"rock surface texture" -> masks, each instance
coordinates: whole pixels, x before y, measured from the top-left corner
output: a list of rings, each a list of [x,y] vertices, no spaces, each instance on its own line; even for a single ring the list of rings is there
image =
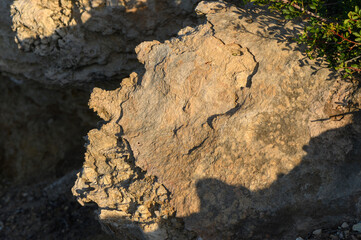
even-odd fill
[[[242,10],[221,2],[201,2],[196,9],[198,15],[206,15],[206,22],[194,28],[186,27],[179,32],[179,36],[163,43],[156,41],[144,42],[136,48],[139,61],[145,65],[145,75],[139,76],[134,73],[122,82],[120,88],[113,91],[94,89],[89,104],[104,120],[99,127],[88,134],[86,161],[74,187],[73,192],[81,203],[96,202],[100,211],[99,216],[104,225],[122,239],[186,239],[193,239],[195,233],[203,239],[293,239],[312,228],[316,229],[321,225],[333,225],[361,214],[361,158],[360,115],[349,114],[337,119],[333,115],[351,111],[351,104],[361,97],[351,83],[344,83],[328,69],[317,63],[308,60],[290,39],[303,28],[295,23],[281,21],[279,17],[257,8]]]
[[[19,79],[30,79],[49,84],[84,84],[90,81],[116,79],[120,80],[140,65],[134,52],[134,47],[141,42],[148,39],[165,39],[176,33],[179,29],[193,21],[190,16],[196,2],[191,0],[173,1],[158,0],[140,1],[100,0],[31,0],[5,0],[0,2],[0,50],[2,54],[0,58],[0,71],[8,73]]]
[[[87,203],[95,202],[100,208],[99,217],[107,232],[116,236],[120,239],[130,240],[137,239],[191,239],[193,233],[184,230],[183,222],[173,217],[171,222],[169,219],[174,215],[174,209],[170,204],[170,192],[152,176],[147,175],[144,171],[135,165],[133,156],[128,142],[119,136],[121,129],[115,117],[120,115],[121,108],[112,108],[113,104],[122,102],[127,98],[126,94],[133,91],[136,83],[138,79],[136,74],[132,74],[130,78],[123,80],[121,89],[116,90],[120,93],[112,96],[105,94],[108,92],[98,89],[102,93],[99,100],[95,95],[90,105],[97,109],[97,104],[107,102],[104,107],[110,106],[112,109],[99,109],[99,113],[106,120],[112,121],[103,125],[100,130],[95,129],[89,132],[86,157],[86,161],[73,189],[73,194],[77,196],[79,202],[83,205]],[[143,235],[147,233],[147,238]]]

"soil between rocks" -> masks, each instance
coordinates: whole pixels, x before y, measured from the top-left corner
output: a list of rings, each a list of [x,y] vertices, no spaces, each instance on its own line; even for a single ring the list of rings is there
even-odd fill
[[[300,237],[295,240],[350,240],[357,240],[361,239],[361,232],[355,231],[352,228],[353,225],[358,223],[355,221],[351,223],[347,223],[348,227],[343,227],[341,222],[339,226],[335,226],[331,228],[319,229],[314,230],[310,232],[307,236]]]
[[[103,232],[94,212],[95,208],[89,207],[82,207],[73,197],[70,190],[76,178],[75,172],[71,172],[64,176],[51,182],[45,181],[25,186],[23,185],[17,186],[11,185],[3,180],[0,184],[0,239],[7,240],[22,240],[59,239],[63,240],[68,239],[75,240],[79,239],[86,240],[93,240],[112,239],[112,237]]]

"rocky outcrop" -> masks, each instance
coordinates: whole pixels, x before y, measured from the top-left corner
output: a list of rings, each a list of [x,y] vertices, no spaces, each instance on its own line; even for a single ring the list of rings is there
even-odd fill
[[[102,223],[120,236],[126,236],[130,239],[179,239],[192,239],[194,231],[203,239],[291,239],[308,230],[319,226],[336,224],[361,212],[360,163],[361,127],[358,113],[342,115],[353,110],[360,98],[360,94],[351,83],[345,83],[320,63],[308,60],[291,40],[302,27],[296,23],[285,22],[279,17],[261,9],[253,8],[246,11],[220,2],[207,3],[202,1],[195,10],[201,15],[206,15],[207,22],[194,28],[188,27],[181,30],[177,37],[163,43],[158,41],[144,42],[136,48],[138,59],[145,65],[146,73],[138,77],[135,73],[122,81],[120,88],[113,91],[94,89],[89,104],[104,121],[99,128],[89,131],[86,160],[72,191],[81,203],[94,202],[98,204]]]
[[[174,217],[174,209],[170,204],[170,192],[152,176],[147,175],[145,171],[135,165],[133,155],[128,142],[117,135],[122,131],[120,127],[113,116],[119,116],[120,112],[120,108],[112,108],[115,112],[100,111],[107,115],[102,115],[106,121],[111,120],[113,121],[102,126],[101,130],[95,129],[89,131],[86,157],[86,161],[73,189],[73,194],[77,196],[79,202],[83,205],[89,203],[96,202],[100,208],[99,213],[99,217],[107,232],[116,236],[120,239],[145,239],[144,234],[147,233],[147,239],[165,239],[169,237],[173,239],[190,239],[192,234],[184,230],[183,223]],[[123,94],[133,90],[138,79],[136,74],[132,74],[130,78],[123,80],[121,89],[117,90],[123,93],[107,99],[103,97],[106,95],[99,95],[101,99],[94,98],[90,105],[94,107],[98,104],[108,102],[106,105],[112,106],[112,103],[118,103],[123,101],[127,96]],[[169,221],[172,217],[173,221]]]
[[[0,21],[0,50],[2,54],[0,58],[0,71],[5,72],[19,79],[29,79],[48,84],[59,84],[82,85],[88,82],[121,79],[135,69],[140,66],[134,52],[134,47],[141,42],[148,39],[167,39],[185,25],[192,23],[191,13],[194,5],[197,1],[188,0],[180,1],[157,1],[79,0],[75,1],[69,0],[54,1],[50,0],[7,0],[0,3],[1,16]]]

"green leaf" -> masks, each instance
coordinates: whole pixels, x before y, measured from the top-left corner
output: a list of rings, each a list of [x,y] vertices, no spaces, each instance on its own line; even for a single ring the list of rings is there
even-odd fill
[[[290,11],[286,9],[284,9],[281,11],[285,14],[290,14]]]
[[[361,0],[349,0],[345,1],[335,0],[291,0],[286,3],[282,0],[242,0],[245,2],[255,2],[255,4],[269,4],[270,9],[281,12],[286,19],[290,19],[302,15],[302,11],[295,8],[292,4],[296,4],[305,9],[311,9],[312,12],[323,18],[329,18],[330,21],[326,22],[320,21],[320,17],[308,16],[307,23],[303,33],[299,35],[297,42],[306,45],[306,55],[310,58],[324,57],[327,62],[329,67],[341,70],[344,77],[351,76],[356,73],[348,68],[346,61],[355,57],[361,55],[361,46],[342,39],[340,35],[352,41],[361,43],[361,10],[359,6],[354,6]],[[323,4],[330,2],[338,4],[334,6],[328,6]],[[361,63],[356,66],[359,70],[361,67]]]
[[[315,10],[316,9],[316,5],[312,4],[308,6],[310,7],[310,8]]]

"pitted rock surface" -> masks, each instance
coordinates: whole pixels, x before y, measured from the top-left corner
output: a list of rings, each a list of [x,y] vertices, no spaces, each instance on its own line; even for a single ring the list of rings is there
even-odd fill
[[[134,166],[144,171],[144,179],[156,177],[156,181],[147,186],[151,191],[161,183],[171,194],[165,206],[173,207],[177,218],[183,218],[186,230],[195,231],[203,239],[294,239],[301,233],[322,224],[335,224],[360,212],[361,190],[359,183],[361,179],[360,151],[361,141],[360,115],[348,114],[338,121],[332,121],[332,115],[336,112],[346,113],[350,111],[346,104],[359,99],[359,92],[355,92],[351,83],[343,83],[345,87],[339,88],[342,81],[331,71],[316,62],[307,60],[295,43],[290,41],[303,27],[295,23],[283,22],[280,17],[258,8],[246,11],[220,2],[201,2],[196,10],[199,15],[206,15],[207,22],[195,28],[187,27],[180,31],[178,37],[162,43],[158,41],[144,42],[136,48],[139,60],[144,64],[146,73],[137,80],[134,73],[130,79],[124,80],[119,89],[112,91],[94,89],[89,105],[105,120],[100,129],[90,132],[88,150],[100,155],[98,164],[115,161],[113,156],[108,157],[94,147],[103,141],[90,136],[97,132],[128,142],[128,150],[134,158]],[[121,192],[120,184],[128,180],[118,179],[119,185],[113,183],[104,188],[99,179],[103,174],[92,165],[93,159],[88,156],[73,191],[80,201],[92,201],[100,204],[110,198],[95,195],[105,188]],[[120,219],[134,221],[133,216],[126,216],[128,210],[118,208]],[[88,178],[87,171],[93,171],[94,178]],[[112,175],[119,170],[115,167],[109,170]],[[130,174],[123,174],[124,178],[133,179]],[[150,233],[142,227],[145,238]],[[111,148],[122,149],[113,142]],[[160,223],[156,231],[164,229]],[[78,184],[89,181],[88,185]]]
[[[83,85],[90,82],[109,80],[120,80],[142,65],[138,63],[134,50],[135,46],[145,40],[155,39],[164,40],[177,33],[182,27],[193,23],[195,19],[191,15],[197,1],[188,0],[180,1],[173,1],[157,0],[143,1],[73,0],[63,0],[59,1],[49,0],[4,0],[1,4],[0,50],[2,54],[0,62],[0,70],[20,79],[29,79],[48,84],[56,84]]]
[[[196,234],[184,230],[183,220],[174,218],[174,209],[170,203],[170,192],[152,176],[147,175],[144,171],[135,165],[133,154],[129,147],[129,143],[118,134],[121,130],[116,118],[120,113],[120,108],[106,108],[114,103],[123,101],[128,98],[126,93],[134,88],[137,81],[137,75],[132,73],[131,77],[123,80],[121,89],[116,90],[119,94],[113,95],[99,89],[94,92],[100,91],[99,98],[95,94],[90,103],[91,108],[97,109],[99,115],[107,121],[111,120],[99,130],[95,129],[89,132],[86,156],[86,161],[72,190],[74,194],[82,205],[94,202],[99,206],[99,218],[106,231],[120,239],[132,240],[139,239],[152,239],[156,240],[165,239],[193,239]],[[97,107],[105,102],[109,103],[98,109]]]

